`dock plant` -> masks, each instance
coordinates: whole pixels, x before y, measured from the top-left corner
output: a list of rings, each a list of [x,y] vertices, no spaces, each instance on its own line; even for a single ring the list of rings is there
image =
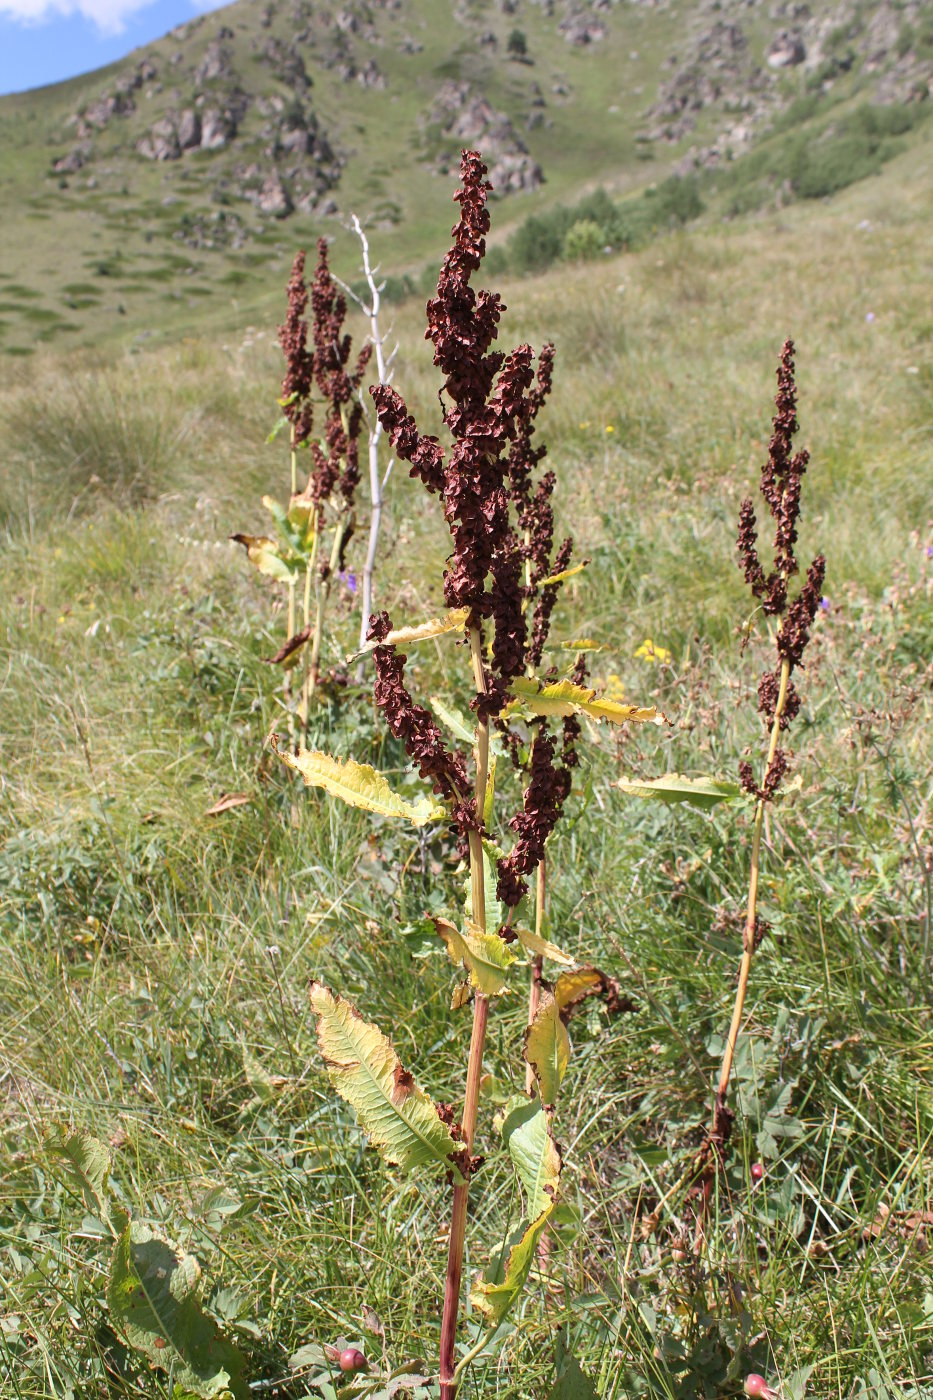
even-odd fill
[[[525,343],[507,353],[494,348],[504,307],[498,294],[470,285],[482,262],[489,225],[487,171],[478,153],[467,151],[461,161],[460,215],[427,312],[427,331],[443,381],[441,400],[448,444],[421,430],[396,389],[383,383],[370,389],[380,420],[397,457],[441,504],[451,543],[442,583],[447,612],[436,619],[397,627],[385,611],[373,614],[368,631],[376,706],[425,782],[421,797],[401,796],[372,766],[304,748],[281,756],[306,782],[356,806],[418,825],[445,823],[470,875],[464,912],[433,920],[438,939],[466,978],[454,993],[451,1015],[473,1006],[462,1110],[433,1100],[400,1060],[385,1034],[319,981],[310,990],[319,1042],[331,1080],[385,1160],[407,1170],[422,1169],[447,1179],[452,1195],[440,1338],[439,1374],[441,1400],[454,1400],[461,1375],[516,1302],[559,1205],[562,1161],[551,1127],[571,1049],[566,1022],[589,994],[604,995],[610,1010],[627,1006],[614,979],[575,958],[525,923],[523,904],[570,794],[583,722],[664,722],[657,709],[606,701],[573,677],[541,669],[554,605],[572,547],[566,542],[552,559],[551,474],[532,486],[532,473],[544,453],[530,444],[534,421],[548,391],[553,353],[548,346],[537,359]],[[470,1195],[481,1190],[476,1138],[487,1027],[494,1002],[526,986],[528,959],[539,958],[560,970],[552,982],[539,977],[533,1014],[522,1047],[534,1094],[519,1094],[503,1115],[502,1136],[517,1177],[524,1210],[519,1225],[471,1289],[471,1302],[489,1329],[464,1355],[457,1356],[456,1341]],[[403,646],[442,636],[459,645],[465,658],[472,713],[469,720],[433,696],[430,709],[409,691]],[[523,783],[514,797],[496,791],[496,755],[513,752]]]
[[[278,333],[286,364],[279,403],[289,435],[290,491],[287,507],[269,495],[262,499],[274,522],[275,537],[234,534],[260,572],[287,586],[287,637],[270,662],[285,667],[284,687],[291,735],[294,731],[291,673],[300,663],[302,679],[297,709],[305,739],[312,698],[320,681],[320,660],[326,607],[334,577],[344,569],[346,551],[355,527],[354,503],[359,477],[359,442],[364,422],[358,391],[373,350],[366,344],[349,370],[352,339],[343,329],[348,305],[330,273],[326,238],[318,241],[316,267],[310,289],[305,280],[305,251],[296,254],[287,289],[287,313]],[[311,456],[306,481],[299,492],[299,464],[307,456]],[[315,435],[316,414],[322,412],[324,424]],[[302,623],[298,626],[299,591]],[[306,315],[310,300],[310,325]]]
[[[810,456],[805,448],[793,452],[793,437],[799,429],[793,341],[789,339],[783,345],[777,372],[778,385],[768,457],[760,473],[760,491],[774,523],[772,564],[767,571],[759,555],[755,505],[750,497],[742,500],[738,528],[738,556],[754,600],[765,617],[773,620],[774,666],[763,673],[758,686],[758,709],[768,738],[766,754],[759,782],[749,761],[743,760],[738,771],[743,790],[754,800],[748,895],[743,926],[743,949],[733,1011],[715,1095],[711,1139],[711,1147],[721,1156],[730,1135],[734,1116],[726,1100],[738,1033],[741,1026],[753,955],[769,931],[758,910],[762,831],[766,808],[779,795],[788,770],[788,754],[780,742],[802,706],[793,676],[802,667],[804,654],[822,598],[826,561],[821,553],[811,561],[802,585],[793,596],[793,580],[801,570],[795,554],[803,479]]]

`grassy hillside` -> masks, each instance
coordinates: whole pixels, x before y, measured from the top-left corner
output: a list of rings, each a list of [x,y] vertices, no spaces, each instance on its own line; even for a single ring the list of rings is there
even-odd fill
[[[556,635],[602,637],[599,684],[659,703],[675,721],[670,733],[596,739],[595,772],[553,852],[553,932],[619,977],[639,1009],[613,1022],[598,1011],[573,1023],[575,1052],[558,1129],[581,1227],[536,1282],[490,1356],[467,1373],[463,1395],[546,1400],[559,1332],[608,1400],[738,1395],[750,1369],[785,1383],[784,1396],[926,1400],[933,1391],[933,1252],[929,1248],[933,1090],[930,1002],[931,418],[933,323],[927,302],[933,198],[927,157],[910,150],[830,201],[690,227],[628,253],[505,282],[504,344],[555,337],[559,366],[543,429],[559,479],[560,514],[592,564],[562,597]],[[261,525],[260,493],[285,489],[283,447],[264,441],[277,413],[279,293],[264,318],[147,349],[75,359],[57,344],[8,367],[0,393],[0,503],[6,530],[0,568],[0,1044],[0,1375],[10,1397],[170,1397],[169,1377],[138,1365],[111,1328],[104,1298],[105,1228],[58,1180],[43,1142],[50,1124],[71,1122],[112,1143],[121,1200],[199,1255],[207,1310],[241,1342],[257,1394],[303,1397],[299,1347],[351,1338],[395,1364],[436,1352],[445,1223],[444,1193],[410,1182],[400,1190],[332,1097],[314,1045],[306,982],[323,975],[394,1032],[412,1060],[430,1050],[429,1088],[442,1099],[459,1096],[464,1026],[448,1018],[448,964],[411,955],[424,911],[460,898],[451,850],[296,791],[261,743],[279,716],[266,656],[283,637],[284,617],[226,536]],[[741,646],[749,606],[734,559],[735,513],[766,452],[776,356],[785,334],[797,339],[802,440],[811,450],[800,553],[827,552],[827,589],[792,741],[801,789],[776,809],[767,828],[763,900],[774,934],[758,955],[737,1063],[739,1121],[703,1253],[691,1250],[693,1202],[676,1186],[709,1118],[710,1082],[732,1001],[747,858],[747,814],[658,812],[612,787],[619,774],[735,769],[761,735],[753,697],[766,645]],[[408,619],[433,615],[445,536],[404,472],[394,472],[377,600]],[[472,1236],[469,1272],[481,1267],[511,1218],[491,1111],[521,1070],[510,1055],[524,1014],[516,997],[490,1044],[483,1135],[488,1193]],[[314,712],[315,741],[402,770],[364,689]],[[397,383],[422,415],[437,409],[418,305],[396,308]],[[352,648],[358,621],[344,592],[325,647],[332,663]],[[417,654],[426,690],[452,684],[455,653],[443,645]],[[671,1188],[658,1233],[643,1239],[640,1222]],[[225,791],[250,799],[219,818],[204,814]],[[671,654],[659,664],[636,654],[647,637]]]
[[[355,210],[372,230],[384,268],[417,279],[449,227],[449,171],[464,143],[482,148],[502,194],[498,233],[601,185],[618,199],[678,170],[699,170],[713,218],[805,194],[820,195],[867,174],[916,136],[933,67],[933,12],[928,0],[874,6],[815,4],[797,17],[737,3],[602,4],[421,0],[329,6],[305,0],[241,0],[191,22],[112,67],[48,89],[0,99],[0,350],[30,356],[38,344],[140,346],[185,334],[224,333],[269,316],[295,248],[340,231],[340,221]],[[836,132],[858,107],[907,112],[878,134]],[[340,237],[336,254],[338,271],[355,274],[356,252]],[[789,36],[799,45],[789,66],[770,66]],[[669,221],[663,208],[647,222]]]

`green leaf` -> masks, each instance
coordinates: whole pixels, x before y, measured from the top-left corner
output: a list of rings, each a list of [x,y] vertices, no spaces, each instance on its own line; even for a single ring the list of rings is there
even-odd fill
[[[457,965],[465,967],[469,973],[470,985],[489,996],[496,996],[506,989],[508,968],[516,961],[515,951],[496,933],[482,930],[470,920],[466,920],[462,931],[446,919],[436,918],[432,921],[446,946],[451,960]]]
[[[499,1325],[521,1293],[533,1263],[537,1244],[554,1208],[552,1203],[530,1224],[523,1223],[503,1248],[496,1253],[485,1278],[474,1283],[470,1296],[473,1306],[484,1315],[487,1325],[492,1328]]]
[[[537,1083],[544,1108],[551,1109],[555,1105],[559,1088],[569,1063],[570,1043],[568,1032],[561,1019],[559,1006],[554,994],[548,988],[542,987],[539,1004],[531,1024],[526,1029],[524,1043],[524,1058],[531,1067]]]
[[[598,1400],[597,1392],[593,1383],[570,1352],[564,1352],[558,1361],[556,1381],[548,1394],[547,1400]]]
[[[317,508],[313,499],[304,495],[295,495],[291,497],[286,518],[290,533],[295,537],[299,551],[306,555],[310,555],[315,539],[317,519]]]
[[[503,1123],[502,1136],[525,1192],[526,1216],[535,1219],[556,1200],[559,1190],[562,1161],[558,1147],[549,1130],[547,1116],[538,1103],[524,1100],[508,1114]]]
[[[738,784],[723,779],[707,776],[694,778],[672,773],[650,780],[621,778],[616,785],[627,795],[657,800],[667,804],[683,803],[706,810],[710,809],[721,802],[731,800],[740,795],[741,789]]]
[[[482,845],[483,849],[482,858],[484,881],[485,924],[487,929],[495,932],[503,922],[500,905],[496,896],[497,880],[495,863],[500,857],[501,853],[492,842],[484,839]],[[464,919],[471,920],[473,915],[472,894],[472,881],[469,869],[467,870],[464,886]]]
[[[369,765],[351,760],[340,760],[320,751],[311,751],[301,748],[297,755],[275,748],[286,765],[299,773],[307,786],[322,788],[349,805],[389,817],[406,818],[418,827],[444,817],[446,810],[427,795],[412,803],[394,791],[383,775]]]
[[[234,541],[242,545],[246,550],[249,559],[261,573],[276,580],[288,583],[296,580],[298,576],[298,565],[288,563],[282,555],[276,542],[268,537],[238,533],[229,537]]]
[[[243,1359],[237,1348],[223,1337],[214,1321],[203,1313],[198,1299],[201,1270],[195,1258],[157,1235],[142,1222],[130,1222],[115,1244],[106,1296],[112,1317],[132,1347],[144,1353],[153,1365],[172,1373],[175,1384],[206,1400],[229,1391],[243,1400],[250,1394],[245,1379]]]
[[[386,1160],[408,1170],[423,1163],[452,1170],[458,1184],[464,1180],[455,1163],[458,1147],[431,1100],[403,1067],[389,1041],[376,1027],[364,1021],[350,1003],[316,982],[311,987],[311,1005],[318,1019],[317,1034],[330,1079],[337,1092],[354,1108],[362,1128]]]
[[[437,717],[456,738],[472,746],[476,743],[476,737],[475,730],[459,710],[448,705],[436,696],[429,696],[429,702]]]
[[[575,960],[565,953],[553,943],[530,930],[521,926],[513,925],[513,931],[522,947],[536,956],[542,956],[565,966],[572,966]]]
[[[535,714],[547,717],[564,717],[577,713],[585,714],[598,722],[605,718],[615,725],[629,722],[662,724],[667,723],[666,717],[655,707],[642,707],[599,698],[595,690],[577,685],[566,679],[544,685],[533,679],[518,677],[510,683],[510,692],[518,701]]]
[[[109,1184],[112,1160],[109,1148],[98,1139],[83,1131],[68,1133],[62,1127],[55,1127],[47,1138],[47,1146],[66,1183],[82,1200],[86,1210],[107,1221],[111,1207]]]

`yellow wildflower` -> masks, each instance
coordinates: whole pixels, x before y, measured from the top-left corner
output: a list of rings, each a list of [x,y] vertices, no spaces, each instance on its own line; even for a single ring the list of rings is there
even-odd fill
[[[669,663],[672,658],[672,653],[664,647],[656,644],[648,637],[636,650],[634,654],[637,658],[642,658],[648,661],[663,664]]]

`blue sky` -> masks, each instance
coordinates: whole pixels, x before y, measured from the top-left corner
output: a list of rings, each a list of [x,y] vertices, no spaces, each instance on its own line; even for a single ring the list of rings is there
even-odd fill
[[[157,38],[198,11],[217,7],[209,0],[111,0],[0,0],[0,95],[56,82],[114,61],[140,45]]]

